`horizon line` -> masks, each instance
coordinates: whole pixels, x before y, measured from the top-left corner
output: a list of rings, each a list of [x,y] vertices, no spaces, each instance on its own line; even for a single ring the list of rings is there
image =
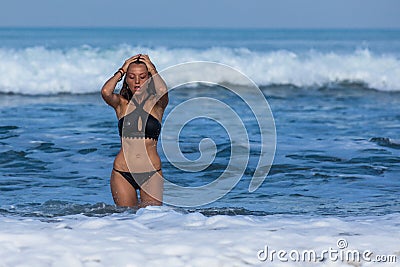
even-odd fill
[[[67,26],[59,25],[55,26],[51,25],[50,26],[40,25],[32,26],[0,25],[0,29],[141,29],[174,30],[400,30],[400,27],[222,27],[200,26],[104,26],[100,25],[94,26]]]

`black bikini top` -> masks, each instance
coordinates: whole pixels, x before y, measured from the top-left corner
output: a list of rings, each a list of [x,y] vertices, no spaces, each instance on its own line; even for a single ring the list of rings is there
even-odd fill
[[[131,100],[135,106],[135,110],[119,119],[118,124],[119,133],[120,137],[133,138],[151,138],[157,141],[161,131],[161,123],[153,116],[144,110],[143,107],[145,103],[150,96],[150,95],[139,104],[133,97]],[[145,126],[143,130],[143,125]]]

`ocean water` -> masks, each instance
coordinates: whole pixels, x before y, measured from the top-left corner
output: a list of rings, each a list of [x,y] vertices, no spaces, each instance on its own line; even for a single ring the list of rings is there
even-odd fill
[[[371,250],[375,261],[335,260],[324,255],[319,263],[302,261],[301,266],[315,265],[334,266],[379,266],[376,256],[386,255],[386,266],[396,266],[400,260],[399,234],[400,212],[400,30],[303,30],[149,29],[44,29],[1,28],[0,36],[0,266],[233,266],[298,265],[299,261],[259,260],[258,252],[268,246],[270,250],[321,250],[333,248],[343,252],[347,249]],[[113,160],[120,147],[115,114],[102,100],[99,92],[102,85],[122,64],[125,59],[136,53],[148,53],[160,71],[182,63],[195,61],[216,62],[236,69],[253,81],[268,102],[276,126],[276,150],[271,168],[265,180],[255,192],[249,192],[249,185],[261,155],[262,134],[252,109],[242,99],[255,97],[253,92],[239,81],[217,72],[211,74],[215,84],[193,83],[193,72],[180,72],[172,81],[182,85],[170,91],[170,101],[164,119],[181,104],[192,99],[214,99],[233,109],[245,127],[249,139],[248,150],[235,154],[234,158],[249,157],[244,170],[234,170],[232,175],[244,173],[231,191],[217,200],[197,207],[177,207],[168,205],[137,210],[115,207],[110,194],[109,179]],[[193,161],[202,156],[201,140],[213,140],[212,162],[201,171],[191,172],[180,169],[168,155],[168,140],[174,140],[172,133],[164,128],[159,145],[165,178],[180,186],[193,187],[205,185],[217,179],[230,164],[231,154],[243,145],[239,142],[231,142],[230,123],[206,118],[212,114],[222,117],[225,112],[221,105],[191,105],[191,111],[200,116],[188,122],[180,131],[178,143],[183,156]],[[179,196],[179,192],[165,188],[165,196]],[[229,91],[228,87],[239,88],[239,95]],[[348,246],[339,248],[338,240],[346,241]],[[207,72],[199,67],[198,72]]]

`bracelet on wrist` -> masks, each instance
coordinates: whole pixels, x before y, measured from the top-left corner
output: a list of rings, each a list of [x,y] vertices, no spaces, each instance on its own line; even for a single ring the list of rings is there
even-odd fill
[[[118,71],[114,73],[114,76],[118,74],[118,72],[121,76],[118,80],[118,82],[122,80],[122,79],[125,74],[124,70],[121,68],[119,69],[118,70]]]

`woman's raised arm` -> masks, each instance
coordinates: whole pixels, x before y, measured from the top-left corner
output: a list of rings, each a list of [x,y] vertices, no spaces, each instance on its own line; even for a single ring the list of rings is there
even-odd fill
[[[111,106],[115,108],[120,104],[120,97],[119,95],[114,93],[115,88],[118,82],[121,81],[127,71],[128,68],[130,64],[131,63],[137,60],[140,55],[140,54],[133,56],[125,61],[122,67],[108,80],[106,82],[103,86],[101,90],[101,94],[105,102]]]
[[[115,94],[114,91],[117,84],[122,78],[124,74],[122,70],[118,70],[110,79],[106,81],[101,90],[101,93],[102,97],[106,103],[115,108],[119,105],[120,101],[120,99],[119,95]]]
[[[141,55],[139,60],[143,61],[146,65],[148,69],[152,76],[153,81],[157,96],[160,97],[160,98],[158,102],[164,109],[168,104],[168,89],[166,83],[158,73],[155,66],[154,65],[151,61],[148,55]]]

